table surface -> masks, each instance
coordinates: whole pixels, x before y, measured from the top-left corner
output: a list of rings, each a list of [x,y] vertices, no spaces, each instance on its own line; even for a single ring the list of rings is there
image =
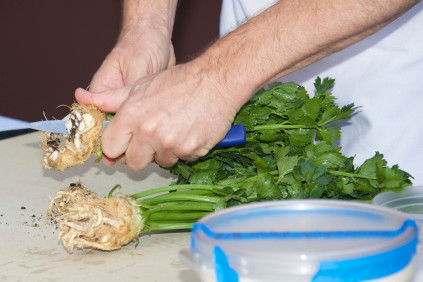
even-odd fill
[[[1,191],[0,206],[0,281],[86,281],[90,280],[99,281],[128,281],[135,279],[142,281],[182,281],[187,282],[200,280],[197,274],[179,260],[179,251],[189,246],[190,232],[158,234],[141,237],[137,248],[133,242],[125,246],[120,250],[109,252],[89,250],[75,250],[72,254],[68,253],[57,239],[58,233],[57,226],[44,218],[49,202],[49,197],[54,196],[58,190],[65,188],[71,183],[80,180],[91,190],[103,196],[116,184],[121,184],[123,193],[129,194],[157,187],[166,186],[174,180],[172,176],[154,164],[140,172],[132,172],[126,166],[120,165],[109,167],[94,162],[95,158],[90,158],[84,165],[70,168],[62,172],[41,169],[42,155],[39,144],[39,133],[30,133],[0,141],[0,151],[1,155],[0,170]]]
[[[189,246],[190,232],[157,234],[140,237],[140,244],[135,249],[135,243],[131,243],[116,251],[109,252],[90,250],[75,250],[72,254],[68,253],[57,239],[58,233],[57,225],[45,219],[50,197],[55,195],[58,190],[65,188],[71,183],[80,180],[91,190],[103,196],[116,184],[122,185],[121,193],[130,194],[148,189],[169,185],[174,179],[170,174],[155,165],[151,165],[143,171],[137,172],[130,171],[127,167],[119,164],[109,168],[102,163],[96,164],[93,156],[84,165],[70,168],[61,173],[42,169],[42,154],[39,144],[39,133],[36,132],[6,139],[0,141],[1,160],[0,165],[0,281],[85,281],[89,280],[100,281],[128,281],[135,279],[142,281],[178,281],[187,282],[200,280],[199,276],[179,260],[179,251]],[[416,269],[423,269],[423,256],[419,255],[416,261]],[[423,281],[423,271],[419,271],[415,281]]]

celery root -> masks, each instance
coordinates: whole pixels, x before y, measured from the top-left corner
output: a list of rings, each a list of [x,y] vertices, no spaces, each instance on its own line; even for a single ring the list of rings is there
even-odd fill
[[[58,239],[69,252],[73,252],[74,248],[88,248],[109,251],[116,250],[129,243],[138,240],[140,234],[155,231],[163,231],[189,229],[201,217],[211,212],[221,208],[221,198],[212,192],[213,187],[209,185],[183,185],[158,188],[127,196],[121,195],[113,196],[111,191],[108,198],[98,198],[96,193],[87,190],[81,182],[72,184],[64,190],[58,192],[56,196],[51,199],[47,213],[48,217],[58,222],[60,231]]]
[[[74,103],[70,109],[71,111],[68,117],[66,124],[67,133],[65,134],[47,132],[43,132],[42,137],[42,143],[41,147],[44,154],[43,163],[43,168],[62,171],[71,166],[78,164],[82,165],[90,156],[91,154],[95,153],[99,144],[99,139],[103,125],[104,114],[98,110],[95,106],[91,105],[86,106]]]

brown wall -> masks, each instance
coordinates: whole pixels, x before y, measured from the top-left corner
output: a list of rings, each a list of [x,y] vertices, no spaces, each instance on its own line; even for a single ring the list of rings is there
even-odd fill
[[[53,116],[60,118],[66,113],[66,109],[56,109],[56,105],[71,104],[74,100],[73,94],[76,87],[87,87],[92,76],[114,44],[119,31],[120,11],[120,0],[36,0],[0,0],[0,115],[31,121],[43,119],[43,110],[49,118]],[[173,42],[178,63],[184,62],[196,55],[217,38],[221,1],[209,0],[180,0],[175,22]]]

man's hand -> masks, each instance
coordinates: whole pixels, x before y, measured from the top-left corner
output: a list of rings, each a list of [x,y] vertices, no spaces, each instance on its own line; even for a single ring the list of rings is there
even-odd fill
[[[159,0],[149,1],[127,0],[123,4],[123,18],[122,29],[117,43],[108,55],[94,76],[90,84],[90,91],[95,92],[118,88],[133,83],[138,79],[147,75],[153,74],[163,70],[175,64],[175,57],[173,47],[171,41],[174,15],[176,7],[176,1],[172,0]]]
[[[144,27],[137,27],[132,30],[125,32],[121,37],[116,45],[106,58],[94,76],[90,84],[90,91],[97,92],[122,87],[133,83],[141,77],[156,73],[169,67],[175,65],[175,57],[173,47],[169,37],[155,30]]]
[[[78,102],[86,104],[93,103],[103,112],[116,112],[115,116],[103,132],[101,139],[106,164],[112,164],[117,160],[127,164],[132,170],[141,170],[153,161],[165,167],[172,166],[179,159],[191,161],[203,156],[223,138],[231,126],[234,117],[239,108],[226,99],[221,85],[216,85],[215,81],[204,72],[204,68],[192,67],[190,63],[174,67],[158,74],[145,77],[138,80],[133,84],[122,88],[95,93],[79,89],[75,93]]]

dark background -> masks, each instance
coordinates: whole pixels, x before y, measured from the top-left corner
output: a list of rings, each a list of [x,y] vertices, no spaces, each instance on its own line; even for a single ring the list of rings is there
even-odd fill
[[[64,108],[55,108],[59,105],[65,104],[69,105],[74,102],[74,90],[78,87],[87,87],[93,75],[115,43],[119,32],[120,18],[120,0],[0,0],[0,115],[31,121],[43,119],[43,111],[48,118],[62,118],[68,111]],[[179,0],[172,39],[178,63],[184,62],[195,56],[218,37],[218,30],[221,1],[211,0]]]

